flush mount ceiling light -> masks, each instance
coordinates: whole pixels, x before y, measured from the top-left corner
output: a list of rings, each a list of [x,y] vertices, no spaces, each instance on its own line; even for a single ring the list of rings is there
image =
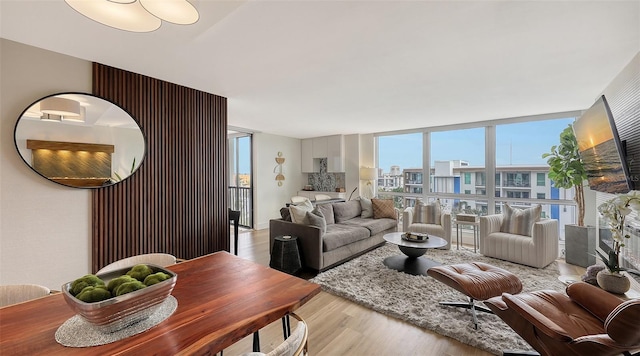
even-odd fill
[[[62,115],[62,121],[67,121],[83,123],[85,122],[86,111],[85,107],[81,105],[80,108],[80,115],[78,116],[73,116],[65,115],[67,116]]]
[[[150,32],[159,28],[162,24],[162,20],[176,24],[180,24],[184,25],[196,23],[199,18],[198,12],[192,4],[186,0],[94,0],[90,1],[84,0],[64,0],[68,5],[85,16],[93,20],[108,26],[132,32]]]
[[[80,117],[81,110],[79,102],[74,100],[64,98],[56,97],[50,97],[40,102],[40,111],[45,114],[68,117]]]

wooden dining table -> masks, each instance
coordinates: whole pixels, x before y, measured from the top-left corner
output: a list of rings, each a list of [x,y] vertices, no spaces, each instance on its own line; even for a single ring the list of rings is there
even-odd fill
[[[27,302],[0,308],[0,355],[130,355],[191,355],[214,354],[271,323],[279,320],[305,303],[321,291],[319,285],[301,279],[232,255],[226,252],[218,252],[167,267],[178,275],[177,282],[172,293],[178,303],[177,309],[170,317],[145,332],[105,345],[81,348],[66,347],[57,343],[54,335],[59,326],[74,315],[60,293]]]

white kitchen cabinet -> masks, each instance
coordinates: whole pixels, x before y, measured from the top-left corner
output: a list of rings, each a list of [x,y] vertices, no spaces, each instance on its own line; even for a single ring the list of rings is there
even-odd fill
[[[334,135],[332,136],[327,136],[301,140],[301,171],[304,173],[320,172],[320,164],[319,159],[323,158],[327,160],[327,172],[332,173],[341,173],[345,171],[344,135]]]
[[[345,172],[345,163],[344,140],[344,136],[340,135],[336,135],[327,137],[328,142],[327,145],[327,172]]]
[[[329,137],[317,137],[312,139],[313,141],[313,158],[327,158],[328,138]]]
[[[313,155],[313,139],[302,139],[301,142],[301,172],[305,173],[319,172],[319,164],[318,160],[314,160]]]

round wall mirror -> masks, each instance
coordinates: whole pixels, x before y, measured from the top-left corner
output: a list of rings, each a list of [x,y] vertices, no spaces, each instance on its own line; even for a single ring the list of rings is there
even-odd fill
[[[24,162],[40,175],[52,181],[69,187],[90,188],[98,188],[113,185],[127,178],[137,170],[144,158],[146,150],[145,138],[137,122],[124,110],[114,103],[93,95],[81,93],[60,93],[41,98],[24,110],[17,121],[14,133],[15,145]]]

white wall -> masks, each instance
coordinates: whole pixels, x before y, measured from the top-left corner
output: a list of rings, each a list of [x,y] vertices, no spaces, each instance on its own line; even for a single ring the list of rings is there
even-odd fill
[[[92,79],[90,62],[20,44],[0,38],[0,159],[0,284],[35,283],[59,290],[62,284],[90,272],[90,190],[65,187],[48,181],[37,174],[24,164],[15,147],[13,135],[16,122],[21,112],[34,101],[49,94],[71,91],[90,93]]]
[[[354,188],[359,188],[353,194],[354,198],[360,196],[360,182],[359,178],[360,156],[360,135],[357,134],[345,135],[345,184],[346,198],[349,198]]]
[[[359,167],[376,167],[375,148],[375,139],[373,134],[366,134],[360,135],[359,152]],[[366,184],[366,181],[360,181],[359,195],[363,195],[364,192],[369,189]],[[377,196],[377,179],[372,182],[374,189],[374,196]]]
[[[270,219],[280,218],[280,210],[306,183],[301,172],[301,140],[287,137],[262,133],[255,133],[253,137],[254,198],[254,228],[258,230],[268,228]],[[275,176],[274,169],[277,164],[275,160],[279,151],[285,160],[282,168],[285,179],[282,186],[278,186]]]

